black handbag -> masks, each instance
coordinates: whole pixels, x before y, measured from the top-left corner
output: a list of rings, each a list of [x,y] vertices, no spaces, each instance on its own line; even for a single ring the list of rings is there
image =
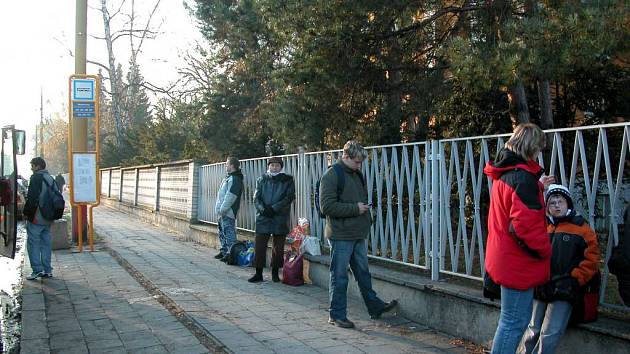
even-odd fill
[[[483,286],[483,296],[493,301],[501,298],[501,288],[499,284],[495,283],[493,279],[490,276],[488,272],[484,273]]]
[[[580,294],[580,290],[578,280],[567,274],[555,276],[548,282],[535,288],[534,293],[534,297],[542,302],[565,301],[575,304]]]

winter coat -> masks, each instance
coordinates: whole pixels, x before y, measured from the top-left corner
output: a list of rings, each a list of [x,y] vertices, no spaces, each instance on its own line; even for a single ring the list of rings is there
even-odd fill
[[[31,175],[25,204],[23,210],[23,214],[26,218],[26,220],[34,224],[49,225],[53,223],[53,221],[45,219],[42,215],[39,206],[39,200],[43,198],[46,190],[44,184],[44,177],[49,184],[55,183],[54,178],[50,175],[46,169],[42,169],[35,172]]]
[[[583,218],[573,211],[568,215],[561,218],[548,217],[550,223],[547,228],[552,247],[551,266],[551,281],[536,289],[536,297],[544,301],[552,301],[559,300],[570,301],[579,297],[580,288],[587,284],[599,270],[600,252],[598,245],[597,236],[594,231]]]
[[[223,180],[218,191],[215,206],[215,213],[219,215],[235,219],[239,209],[243,186],[243,175],[240,169],[228,174]]]
[[[339,197],[337,189],[338,178],[334,168],[329,168],[322,177],[320,184],[320,206],[323,212],[326,216],[326,225],[324,233],[327,238],[334,240],[354,240],[367,238],[370,230],[371,222],[371,215],[369,211],[361,214],[357,203],[360,202],[367,204],[367,190],[362,173],[351,169],[344,164],[341,159],[335,163],[342,165],[345,176],[345,181],[343,191]]]
[[[628,206],[625,211],[624,216],[623,232],[619,232],[619,242],[617,246],[613,248],[612,254],[608,263],[609,268],[611,273],[617,276],[621,276],[625,275],[630,277],[630,206]]]
[[[616,276],[619,284],[619,292],[622,299],[626,306],[630,306],[630,206],[628,206],[625,211],[623,231],[619,235],[620,239],[617,247],[613,248],[611,256],[609,260],[608,265],[610,272]]]
[[[551,248],[546,228],[543,192],[543,186],[538,180],[542,173],[542,168],[533,160],[525,161],[508,149],[504,149],[499,152],[496,161],[490,161],[483,170],[493,181],[488,219],[488,234],[485,263],[486,271],[496,283],[511,289],[525,290],[549,281]]]
[[[256,216],[256,225],[255,229],[256,233],[280,235],[286,235],[290,230],[290,221],[291,205],[295,198],[295,185],[293,177],[287,174],[281,173],[275,176],[266,173],[257,179],[256,184],[256,189],[254,195],[254,202],[257,213]],[[265,207],[270,207],[273,211],[273,215],[264,215]]]

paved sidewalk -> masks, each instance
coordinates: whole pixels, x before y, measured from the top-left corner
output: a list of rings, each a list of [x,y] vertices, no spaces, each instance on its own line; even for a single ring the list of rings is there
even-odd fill
[[[178,240],[175,234],[139,221],[128,215],[105,207],[95,209],[96,232],[106,242],[98,245],[103,251],[91,253],[55,252],[53,265],[56,278],[33,282],[25,281],[23,310],[24,322],[23,353],[105,353],[201,353],[212,352],[255,353],[466,353],[466,349],[455,339],[393,314],[387,314],[377,321],[369,319],[363,304],[355,301],[349,301],[349,317],[358,325],[355,330],[341,329],[327,324],[327,291],[312,285],[293,287],[270,281],[268,271],[263,283],[253,284],[246,282],[253,269],[226,265],[213,258],[216,251],[197,244]]]
[[[107,252],[79,253],[64,250],[53,252],[54,278],[34,281],[24,280],[22,310],[22,326],[21,353],[27,354],[50,353],[70,354],[75,353],[176,353],[189,354],[210,352],[188,330],[139,284]],[[31,270],[26,257],[23,274],[30,274]]]

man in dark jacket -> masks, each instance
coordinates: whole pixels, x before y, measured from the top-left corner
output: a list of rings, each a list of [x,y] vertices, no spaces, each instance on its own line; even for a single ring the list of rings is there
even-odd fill
[[[370,230],[371,220],[370,206],[367,202],[368,195],[364,179],[360,169],[363,161],[367,156],[367,151],[355,141],[350,140],[344,146],[342,158],[335,163],[342,167],[344,184],[339,196],[338,189],[339,178],[336,174],[335,168],[329,168],[322,178],[320,185],[320,204],[322,211],[326,216],[326,223],[325,234],[331,246],[330,284],[329,288],[330,296],[329,323],[344,328],[354,328],[354,323],[347,319],[347,307],[348,265],[350,265],[353,274],[359,286],[363,299],[372,318],[378,318],[385,312],[392,310],[397,304],[396,300],[387,303],[378,298],[372,287],[368,264],[366,240]]]
[[[33,174],[30,178],[28,191],[23,213],[26,219],[27,227],[27,250],[32,272],[27,278],[29,280],[52,277],[51,256],[51,239],[50,226],[54,221],[48,220],[43,217],[39,208],[39,200],[47,196],[47,189],[43,187],[46,182],[49,186],[55,183],[53,178],[46,169],[46,162],[40,157],[34,157],[30,163]]]
[[[256,181],[256,189],[254,195],[254,203],[257,211],[256,218],[255,256],[254,265],[256,269],[256,274],[247,281],[252,282],[259,282],[263,280],[262,271],[266,262],[266,251],[269,238],[273,235],[273,242],[271,266],[272,270],[272,280],[276,282],[280,281],[278,270],[283,265],[284,245],[286,236],[290,229],[289,223],[292,202],[295,198],[295,185],[293,177],[282,172],[283,162],[280,157],[272,157],[267,161],[268,171]]]

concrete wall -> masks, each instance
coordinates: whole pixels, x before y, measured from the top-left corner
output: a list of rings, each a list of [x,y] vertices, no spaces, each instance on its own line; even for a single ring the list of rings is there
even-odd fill
[[[489,347],[493,338],[500,312],[499,303],[490,301],[482,297],[481,289],[450,284],[443,281],[433,282],[428,278],[408,271],[404,272],[387,269],[383,267],[370,264],[373,286],[380,297],[386,301],[396,298],[400,303],[398,311],[401,315],[411,320],[454,336],[464,338]],[[630,353],[630,323],[601,317],[597,322],[569,329],[563,338],[557,353]],[[314,284],[328,290],[329,274],[329,260],[327,256],[307,256],[310,262],[310,277]],[[356,282],[352,281],[349,284],[349,295],[360,300],[361,296]]]
[[[177,233],[179,237],[187,241],[192,241],[214,248],[218,249],[219,245],[217,234],[217,226],[209,224],[197,224],[191,223],[193,220],[166,212],[157,211],[147,208],[121,203],[114,199],[101,198],[101,203],[105,206],[116,209],[135,216],[148,223],[168,229]],[[254,240],[254,235],[249,232],[238,231],[238,238],[242,240]]]
[[[434,282],[421,274],[422,270],[396,270],[370,263],[374,288],[381,298],[387,300],[397,298],[400,303],[398,313],[411,320],[457,337],[461,337],[489,347],[498,321],[500,310],[499,304],[483,298],[480,287],[451,284],[445,281]],[[558,353],[604,353],[608,354],[621,353],[630,354],[630,321],[601,318],[596,322],[569,329],[563,338]],[[197,242],[218,249],[218,242],[216,226],[207,224],[190,224],[190,220],[178,216],[124,204],[110,199],[102,199],[103,204],[134,215],[147,222],[174,231],[184,240]],[[329,273],[329,256],[307,256],[310,262],[310,277],[314,285],[328,289]],[[349,296],[361,299],[357,283],[351,280],[349,287]],[[254,240],[252,233],[239,231],[238,238]],[[268,248],[268,262],[270,257]]]

